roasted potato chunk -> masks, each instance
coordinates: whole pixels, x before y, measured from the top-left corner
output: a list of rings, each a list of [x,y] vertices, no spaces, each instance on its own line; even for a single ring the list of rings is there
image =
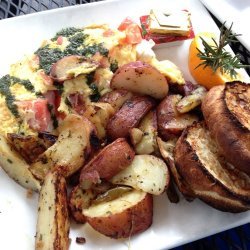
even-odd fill
[[[124,103],[128,100],[132,98],[133,94],[130,92],[126,90],[118,89],[119,90],[114,90],[103,95],[99,100],[99,102],[109,103],[115,110],[115,111],[119,110]]]
[[[144,96],[136,96],[131,99],[125,102],[121,108],[114,115],[108,122],[107,127],[107,135],[113,140],[117,139],[118,138],[126,137],[129,135],[129,131],[133,128],[137,126],[141,120],[149,110],[153,108],[155,104],[155,102],[152,98]]]
[[[91,60],[81,56],[73,55],[69,55],[71,56],[66,56],[59,60],[55,63],[52,65],[50,75],[55,81],[60,82],[74,78],[82,74],[88,74],[94,71],[99,67],[99,63],[97,61]]]
[[[72,216],[77,223],[85,223],[86,221],[86,219],[82,212],[83,209],[89,207],[92,201],[95,197],[96,195],[91,191],[93,190],[83,190],[79,185],[75,187],[71,190],[71,191],[69,199],[69,204],[70,212]]]
[[[163,99],[167,95],[169,87],[168,88],[168,83],[164,75],[154,67],[146,63],[139,61],[135,61],[137,62],[132,62],[122,66],[115,73],[111,81],[111,89],[124,89],[131,92],[143,95],[147,95],[151,96],[156,99]]]
[[[75,114],[71,114],[66,117],[58,129],[59,133],[58,139],[56,143],[52,146],[47,149],[43,154],[39,156],[38,160],[31,165],[30,169],[32,172],[38,179],[43,180],[46,174],[51,170],[55,170],[60,172],[63,176],[67,177],[74,173],[84,164],[85,158],[85,153],[90,151],[90,138],[91,134],[94,130],[93,125],[85,118]]]
[[[96,184],[100,182],[102,178],[108,180],[118,173],[123,169],[130,165],[134,158],[135,153],[133,150],[124,138],[120,138],[108,145],[97,154],[88,164],[84,166],[81,172],[80,179],[80,184],[83,189],[88,189],[93,185],[91,184]]]
[[[134,190],[134,191],[124,193],[123,195],[115,199],[108,202],[103,202],[96,205],[93,205],[86,209],[83,209],[83,213],[86,218],[88,223],[97,231],[109,237],[117,239],[120,238],[127,238],[136,234],[144,231],[149,228],[152,223],[153,201],[152,196],[144,192]]]
[[[157,133],[157,120],[156,111],[150,111],[142,120],[139,125],[138,128],[142,133],[141,139],[136,143],[134,143],[135,152],[138,154],[151,154],[157,152],[158,152],[158,146],[156,141]],[[130,131],[130,137],[132,142],[136,142],[136,138],[132,138],[134,137],[132,136],[137,137],[138,133],[133,133],[136,131]]]
[[[110,181],[114,184],[121,184],[133,187],[134,189],[143,191],[151,194],[158,195],[164,192],[167,188],[169,184],[170,178],[168,169],[166,165],[163,160],[152,155],[136,155],[134,159],[130,165],[126,168],[113,177]]]
[[[9,133],[7,136],[8,140],[11,145],[25,160],[29,164],[33,162],[43,153],[51,146],[56,142],[57,137],[53,135],[43,134],[41,132],[40,138],[36,136],[30,135],[26,136],[17,134]]]
[[[158,105],[157,110],[157,114],[158,130],[161,137],[165,140],[173,139],[174,138],[180,135],[185,128],[189,125],[191,125],[194,121],[198,121],[199,118],[195,115],[190,113],[186,114],[182,114],[178,112],[177,107],[178,102],[182,99],[181,95],[169,95]]]
[[[67,197],[66,182],[64,178],[59,173],[55,172],[49,172],[46,176],[39,196],[38,209],[38,215],[36,233],[35,249],[38,250],[59,250],[69,250],[69,220],[67,206]]]
[[[0,135],[0,164],[2,168],[8,175],[11,178],[26,189],[30,189],[35,191],[39,191],[41,187],[40,183],[33,175],[29,168],[29,166],[21,156],[13,149],[4,136]]]

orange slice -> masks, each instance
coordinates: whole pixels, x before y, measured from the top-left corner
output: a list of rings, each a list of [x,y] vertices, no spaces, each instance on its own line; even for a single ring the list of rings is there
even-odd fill
[[[208,66],[205,69],[203,65],[197,68],[196,68],[199,64],[203,62],[198,56],[198,52],[197,48],[203,51],[204,49],[202,42],[203,41],[199,38],[202,37],[209,44],[214,44],[214,43],[212,39],[213,37],[216,41],[216,37],[215,34],[206,32],[205,32],[197,34],[190,45],[189,51],[188,64],[190,73],[198,84],[202,85],[208,89],[212,88],[214,86],[223,84],[226,82],[230,81],[239,80],[241,79],[240,75],[237,76],[237,80],[236,78],[232,78],[229,74],[222,74],[219,69],[215,72],[213,72],[212,68]]]

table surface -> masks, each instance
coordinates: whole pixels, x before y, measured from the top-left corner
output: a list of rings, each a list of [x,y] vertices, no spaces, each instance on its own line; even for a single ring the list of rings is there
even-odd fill
[[[205,238],[173,249],[171,250],[209,250],[213,249],[224,250],[250,250],[250,223],[215,235],[213,235]],[[49,9],[59,8],[78,4],[82,4],[99,1],[100,0],[40,0],[42,1],[34,0],[0,0],[0,20],[3,19],[12,17],[41,11]],[[240,55],[241,60],[243,64],[250,64],[250,52],[239,43],[234,44],[230,44],[232,48],[235,53]],[[222,25],[212,14],[211,15],[218,26]],[[247,71],[250,76],[250,70],[248,67]]]

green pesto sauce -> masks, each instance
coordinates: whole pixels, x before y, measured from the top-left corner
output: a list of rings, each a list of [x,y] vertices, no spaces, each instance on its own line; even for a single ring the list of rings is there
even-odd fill
[[[58,126],[58,121],[55,114],[53,105],[49,104],[47,104],[47,107],[50,113],[50,116],[53,123],[53,127],[55,130]]]
[[[8,75],[4,75],[0,80],[0,95],[1,93],[4,97],[5,96],[6,105],[13,115],[17,118],[19,117],[18,109],[16,104],[14,103],[15,101],[15,96],[11,93],[10,88],[13,85],[17,83],[18,83],[24,86],[28,91],[33,92],[35,91],[34,87],[30,81],[28,80],[24,80]]]
[[[50,40],[54,41],[58,39],[57,38],[60,36],[69,37],[73,35],[78,32],[80,32],[83,30],[78,28],[72,27],[67,27],[69,28],[65,28],[56,33],[56,35]]]
[[[90,99],[92,102],[96,102],[100,99],[100,95],[97,85],[95,83],[91,83],[89,86],[89,87],[92,91],[91,96],[90,94]]]
[[[111,62],[110,65],[110,69],[114,74],[115,72],[118,68],[118,64],[117,60],[115,60]]]
[[[30,91],[31,92],[35,92],[35,89],[32,83],[28,80],[23,80],[16,77],[11,76],[11,78],[10,76],[12,82],[14,83],[18,83],[24,86],[26,90]]]
[[[69,44],[68,44],[64,50],[62,50],[58,48],[51,48],[47,45],[38,49],[38,50],[34,53],[38,55],[39,59],[40,68],[44,69],[45,73],[49,75],[52,64],[56,62],[66,56],[73,55],[77,55],[81,56],[90,57],[94,55],[94,54],[98,52],[102,55],[106,57],[108,56],[109,50],[104,47],[102,43],[86,46],[85,47],[84,42],[88,35],[83,32],[79,32],[80,30],[75,31],[68,28],[69,30],[59,32],[58,34],[68,37]],[[67,35],[62,35],[65,33]]]
[[[54,83],[54,85],[57,89],[60,96],[63,94],[64,90],[64,85],[61,83]]]
[[[40,68],[44,69],[45,73],[49,75],[50,71],[52,64],[64,57],[64,55],[63,51],[57,48],[49,48],[49,46],[47,45],[45,46],[40,48],[34,53],[38,55],[39,59],[39,64]]]

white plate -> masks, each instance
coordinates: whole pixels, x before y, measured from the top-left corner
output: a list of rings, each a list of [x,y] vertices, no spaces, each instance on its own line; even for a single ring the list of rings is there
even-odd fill
[[[215,0],[199,0],[214,14],[215,18],[216,16],[221,23],[223,23],[227,20],[226,26],[229,27],[233,21],[233,32],[237,33],[242,35],[238,37],[238,38],[241,43],[250,51],[250,31],[249,27],[250,5],[250,1],[248,0],[219,0],[221,1]]]
[[[192,20],[195,32],[204,31],[218,32],[218,29],[201,3],[196,0],[185,1],[157,0],[128,0],[124,1],[106,1],[54,10],[0,21],[0,76],[7,73],[10,64],[23,57],[23,55],[31,52],[37,49],[43,39],[51,37],[61,28],[69,26],[83,26],[95,22],[106,22],[116,27],[127,15],[137,20],[140,15],[147,14],[152,6],[173,7],[190,10],[192,14]],[[246,223],[250,221],[250,212],[236,214],[222,213],[197,200],[189,204],[183,198],[179,204],[170,204],[165,194],[155,198],[153,226],[145,232],[128,240],[113,240],[99,234],[86,225],[72,225],[70,235],[72,239],[70,250],[95,249],[123,250],[146,249],[154,250],[170,248]],[[21,250],[29,250],[34,249],[34,240],[37,212],[37,195],[27,199],[25,190],[8,178],[4,172],[0,170],[0,240],[1,249],[10,250],[16,249]],[[171,60],[178,65],[183,72],[186,79],[192,79],[187,68],[187,57],[190,41],[187,41],[179,47],[171,47],[157,51],[158,58]],[[88,242],[83,246],[76,244],[74,239],[78,236],[84,236]]]

